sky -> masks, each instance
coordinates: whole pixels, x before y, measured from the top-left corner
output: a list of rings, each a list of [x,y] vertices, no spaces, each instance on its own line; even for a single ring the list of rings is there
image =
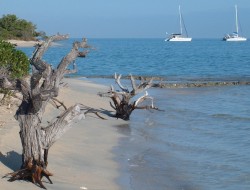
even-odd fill
[[[196,38],[221,38],[227,33],[232,33],[235,29],[235,13],[234,4],[238,5],[239,18],[242,31],[244,36],[250,37],[250,0],[0,0],[0,16],[10,14],[14,14],[19,18],[28,20],[36,25],[38,31],[45,31],[47,35],[52,35],[58,32],[62,34],[69,33],[71,37],[104,38],[166,38],[166,32],[170,33],[179,32],[179,23],[178,6],[181,5],[181,9],[189,36]]]

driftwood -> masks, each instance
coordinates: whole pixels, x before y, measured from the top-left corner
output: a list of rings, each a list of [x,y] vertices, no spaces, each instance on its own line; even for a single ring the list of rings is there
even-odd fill
[[[117,75],[116,73],[114,77],[116,82],[116,83],[122,91],[115,90],[113,86],[111,86],[110,90],[107,91],[109,92],[99,93],[100,96],[105,97],[110,97],[113,103],[110,102],[110,106],[116,111],[115,117],[120,118],[124,120],[129,120],[131,113],[136,109],[152,109],[159,110],[158,108],[154,106],[153,102],[153,98],[149,96],[146,90],[152,86],[152,83],[153,79],[151,78],[152,79],[145,81],[142,77],[141,84],[137,85],[135,80],[132,75],[130,75],[130,79],[132,88],[132,90],[130,90],[122,85],[120,80],[122,75]],[[144,100],[148,99],[151,101],[151,105],[141,105]],[[144,94],[140,96],[137,100],[132,101],[131,99],[135,96],[144,92],[145,92]]]
[[[90,108],[80,104],[77,104],[68,108],[61,102],[54,97],[58,96],[61,81],[66,73],[76,72],[76,69],[70,70],[67,69],[70,64],[74,62],[81,52],[86,52],[85,49],[89,47],[85,38],[80,42],[74,42],[71,51],[63,58],[56,68],[52,68],[52,66],[44,61],[42,57],[53,41],[61,40],[69,37],[66,35],[56,35],[51,37],[50,37],[43,43],[36,46],[30,61],[32,68],[32,73],[29,79],[12,79],[6,75],[2,74],[0,77],[0,87],[12,90],[18,90],[23,96],[21,104],[16,112],[15,117],[18,120],[20,128],[20,136],[23,150],[22,153],[22,165],[20,170],[6,175],[5,177],[10,176],[9,181],[20,180],[20,179],[29,180],[43,188],[46,189],[41,180],[43,176],[47,178],[51,184],[50,176],[53,174],[47,170],[48,160],[48,153],[50,148],[70,127],[73,122],[84,117],[86,113],[95,112]],[[42,121],[46,105],[52,101],[58,107],[62,106],[66,110],[48,124],[48,126],[42,126]]]
[[[87,55],[89,51],[85,51],[83,52],[79,52],[78,57],[86,57],[86,55]]]

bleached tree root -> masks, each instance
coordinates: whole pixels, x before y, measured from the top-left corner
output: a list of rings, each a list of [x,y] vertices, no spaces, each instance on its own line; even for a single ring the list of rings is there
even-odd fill
[[[43,176],[44,177],[49,181],[52,185],[53,183],[50,178],[53,174],[51,173],[47,170],[37,164],[30,164],[30,163],[23,169],[21,169],[15,172],[9,173],[4,176],[5,177],[11,176],[10,177],[8,180],[8,181],[12,182],[16,180],[24,180],[31,181],[35,184],[39,186],[44,189],[46,189],[46,188],[43,184],[41,180]]]

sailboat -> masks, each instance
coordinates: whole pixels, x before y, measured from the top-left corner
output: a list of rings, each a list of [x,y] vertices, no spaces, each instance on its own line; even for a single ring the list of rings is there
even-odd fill
[[[246,41],[247,39],[247,38],[239,36],[239,31],[238,18],[238,14],[237,5],[235,5],[235,16],[236,28],[236,32],[234,32],[231,34],[226,34],[223,39],[225,41]]]
[[[188,42],[186,41],[190,41],[193,39],[189,37],[188,36],[187,31],[185,26],[183,18],[181,13],[181,9],[179,5],[179,16],[180,22],[179,20],[180,24],[180,33],[173,33],[166,38],[165,41],[173,41],[180,42],[184,41]],[[183,27],[184,27],[186,35],[183,35]]]

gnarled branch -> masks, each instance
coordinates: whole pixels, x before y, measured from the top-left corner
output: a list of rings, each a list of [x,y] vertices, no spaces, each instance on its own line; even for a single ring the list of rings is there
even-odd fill
[[[55,98],[52,98],[51,100],[54,104],[54,105],[57,109],[61,107],[62,106],[66,111],[67,109],[67,108],[64,104],[64,103]],[[59,104],[60,105],[57,104],[58,102]]]
[[[116,82],[121,89],[123,91],[127,93],[129,93],[129,92],[128,88],[123,87],[123,86],[120,81],[122,75],[121,74],[117,76],[116,72],[114,77]]]
[[[103,93],[97,93],[101,96],[104,97],[108,97],[112,99],[113,105],[110,101],[110,106],[114,109],[116,110],[116,117],[119,118],[126,120],[129,120],[130,115],[134,109],[152,109],[159,110],[158,108],[154,106],[153,102],[153,98],[149,96],[148,95],[147,90],[144,95],[140,97],[136,100],[132,102],[131,100],[135,95],[139,94],[147,89],[151,87],[153,79],[152,79],[148,81],[141,81],[141,83],[137,86],[135,81],[132,75],[130,75],[131,84],[132,86],[132,90],[130,91],[122,85],[120,79],[121,79],[121,75],[119,75],[115,74],[115,80],[118,85],[122,91],[115,91],[113,87],[111,85],[111,89],[107,92]],[[138,105],[142,103],[144,100],[149,99],[151,100],[151,105],[141,106]]]

